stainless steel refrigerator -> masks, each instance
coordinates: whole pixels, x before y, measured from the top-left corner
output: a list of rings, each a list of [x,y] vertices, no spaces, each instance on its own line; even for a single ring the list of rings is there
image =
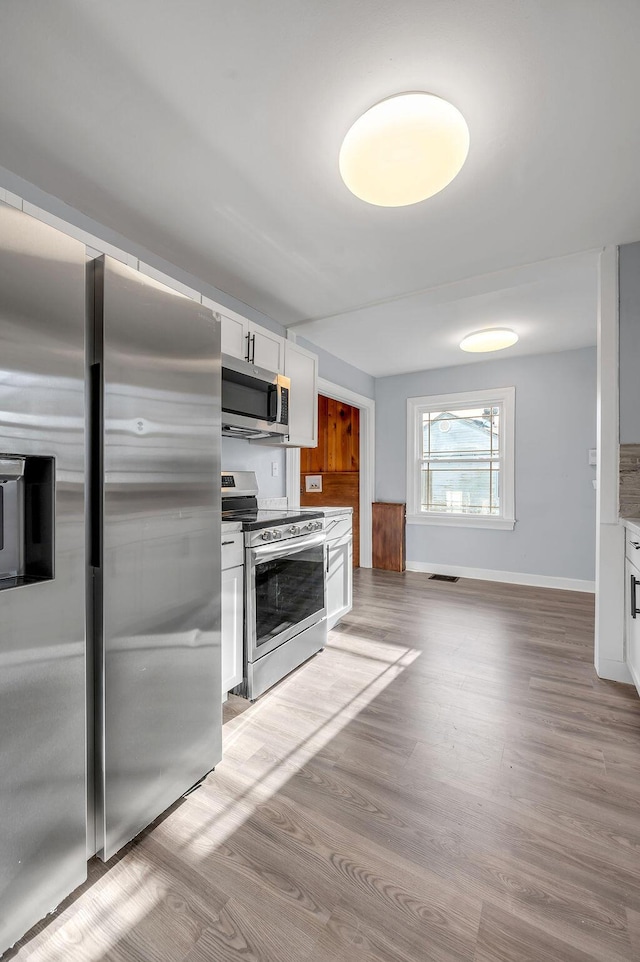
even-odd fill
[[[94,618],[93,628],[96,678],[95,776],[96,780],[96,851],[105,861],[207,773],[221,758],[220,597],[220,328],[211,311],[105,255],[90,265],[94,325],[90,326],[91,441],[91,517],[90,554]]]
[[[216,765],[221,756],[220,604],[220,330],[212,312],[108,257],[88,263],[84,245],[14,208],[0,203],[0,955],[86,879],[87,858],[96,852],[106,860]]]
[[[86,878],[85,803],[86,799],[85,632],[85,363],[84,346],[85,302],[85,246],[16,209],[0,204],[0,952],[12,944]]]

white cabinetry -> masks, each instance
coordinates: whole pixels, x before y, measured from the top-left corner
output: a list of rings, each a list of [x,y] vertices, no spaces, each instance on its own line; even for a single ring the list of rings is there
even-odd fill
[[[269,330],[253,323],[241,315],[224,308],[203,296],[203,304],[219,314],[221,322],[221,353],[246,360],[255,365],[276,373],[284,373],[284,338]]]
[[[284,373],[291,381],[290,412],[290,425],[288,446],[305,447],[316,447],[318,440],[318,360],[316,355],[292,342],[287,340],[285,344],[285,366]]]
[[[625,620],[626,632],[626,662],[637,689],[640,693],[640,534],[627,527],[626,534],[625,589],[625,598],[626,616]]]
[[[318,442],[318,360],[316,355],[291,341],[284,341],[284,373],[290,380],[289,419],[289,435],[284,438],[273,438],[250,441],[251,444],[275,445],[282,447],[316,447]]]
[[[226,533],[222,532],[222,574],[221,619],[222,693],[223,699],[228,691],[243,681],[243,606],[244,574],[243,537],[241,532]]]
[[[353,556],[352,551],[352,516],[350,512],[343,514],[326,517],[327,554],[326,589],[327,623],[328,630],[334,627],[343,616],[352,609]]]

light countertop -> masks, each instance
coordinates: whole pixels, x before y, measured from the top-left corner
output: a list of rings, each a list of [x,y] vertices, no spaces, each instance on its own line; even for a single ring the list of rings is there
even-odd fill
[[[640,518],[624,518],[620,517],[620,523],[624,525],[627,529],[633,532],[636,536],[640,537]]]
[[[221,523],[221,531],[227,534],[238,532],[242,531],[242,523],[239,521],[227,521],[223,520]]]
[[[301,512],[321,512],[326,517],[344,514],[353,514],[353,508],[344,506],[327,507],[319,506],[308,506],[299,508]]]

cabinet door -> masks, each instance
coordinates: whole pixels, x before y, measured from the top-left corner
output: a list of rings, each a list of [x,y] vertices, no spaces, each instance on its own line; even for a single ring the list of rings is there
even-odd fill
[[[275,373],[284,373],[284,338],[264,328],[251,325],[249,331],[251,340],[250,351],[250,359],[253,364]]]
[[[634,618],[632,613],[636,608],[640,608],[640,570],[628,561],[625,566],[626,578],[625,600],[626,606],[626,661],[637,689],[640,693],[640,612]]]
[[[316,447],[318,442],[318,390],[317,386],[318,374],[318,361],[317,356],[290,341],[285,341],[285,374],[291,380],[289,446]]]
[[[352,573],[353,569],[352,546],[352,538],[350,537],[327,543],[327,571],[326,586],[327,626],[329,630],[352,608]]]
[[[222,646],[222,697],[231,689],[242,682],[243,676],[243,578],[244,570],[243,566],[222,570],[221,624]]]
[[[226,314],[221,314],[221,350],[223,354],[227,354],[242,359],[247,359],[249,327],[248,321],[238,315],[230,316]]]

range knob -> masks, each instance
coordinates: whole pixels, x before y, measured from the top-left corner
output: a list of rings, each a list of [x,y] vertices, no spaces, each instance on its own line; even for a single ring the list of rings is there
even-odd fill
[[[273,540],[278,540],[282,538],[282,531],[278,529],[274,529],[271,533],[271,536]]]
[[[319,521],[314,522],[314,530],[321,530],[323,526],[322,521],[318,520]]]
[[[298,535],[299,535],[300,531],[300,527],[299,526],[294,524],[289,527],[289,534],[293,536]]]
[[[262,540],[266,541],[271,540],[272,534],[270,531],[265,530],[261,535]]]
[[[303,529],[308,531],[312,531],[314,528],[314,523],[310,521],[303,525]]]

